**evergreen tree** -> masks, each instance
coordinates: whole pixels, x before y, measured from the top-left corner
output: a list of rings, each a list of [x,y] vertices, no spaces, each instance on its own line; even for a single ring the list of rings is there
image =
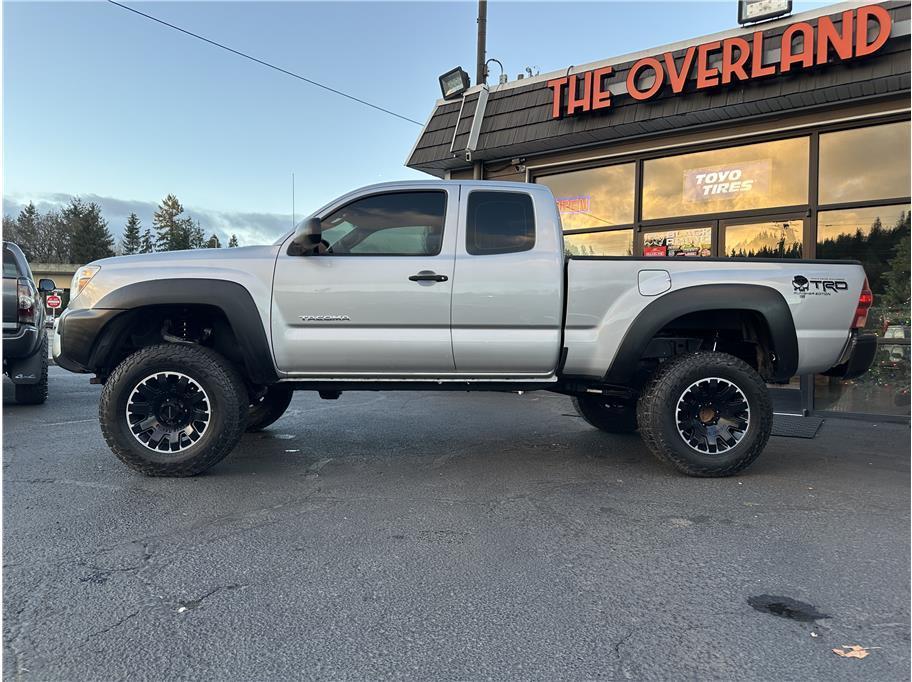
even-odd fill
[[[9,241],[14,241],[21,249],[29,261],[37,260],[36,255],[39,246],[40,216],[33,203],[29,202],[20,212],[16,220],[16,226],[14,237]]]
[[[201,226],[198,220],[191,222],[189,226],[189,248],[193,249],[206,248],[206,239]]]
[[[182,250],[191,248],[190,243],[192,220],[182,215],[184,209],[174,194],[168,194],[160,204],[153,217],[153,224],[157,232],[155,248],[159,251],[165,251]]]
[[[102,218],[100,207],[93,202],[85,205],[78,197],[72,199],[70,203],[62,212],[61,216],[66,229],[70,236],[69,263],[82,264],[98,259],[114,255],[114,239],[107,227],[107,222]]]
[[[146,228],[142,235],[138,253],[152,253],[155,249],[155,243],[150,228]]]
[[[15,243],[16,227],[15,221],[11,216],[4,214],[2,220],[2,227],[3,239],[7,241],[11,241]]]
[[[228,247],[237,247],[238,245],[238,240],[236,235],[232,234],[230,238],[228,243]]]
[[[123,255],[132,255],[140,252],[142,238],[140,232],[140,221],[138,217],[135,213],[131,212],[128,218],[123,234],[121,244]]]
[[[219,238],[214,232],[207,241],[206,248],[221,248],[221,244]]]
[[[58,263],[69,263],[71,242],[69,230],[59,211],[53,210],[39,216],[39,240],[35,258],[37,262]]]

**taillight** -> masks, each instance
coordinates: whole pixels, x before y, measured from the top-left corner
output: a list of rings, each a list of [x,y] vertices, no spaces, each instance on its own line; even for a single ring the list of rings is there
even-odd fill
[[[31,285],[27,280],[20,280],[17,287],[18,303],[18,320],[20,324],[34,324],[36,315],[36,298]]]
[[[870,289],[867,277],[864,282],[862,290],[859,297],[852,326],[853,329],[860,329],[865,327],[868,313],[873,304],[873,294]]]

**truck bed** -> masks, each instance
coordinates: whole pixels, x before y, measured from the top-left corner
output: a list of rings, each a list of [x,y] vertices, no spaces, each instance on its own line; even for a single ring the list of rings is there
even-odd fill
[[[797,334],[798,350],[797,374],[825,371],[837,363],[848,340],[855,310],[865,279],[864,268],[856,261],[712,258],[570,256],[567,262],[567,301],[565,345],[568,349],[564,373],[592,376],[611,366],[625,337],[634,321],[654,302],[676,292],[677,301],[687,301],[686,290],[691,287],[704,286],[697,295],[703,302],[707,295],[705,285],[720,285],[719,291],[743,291],[735,287],[761,287],[778,293],[787,305]],[[730,302],[733,309],[741,307],[742,302],[736,293]],[[819,289],[815,282],[834,282],[833,288]]]

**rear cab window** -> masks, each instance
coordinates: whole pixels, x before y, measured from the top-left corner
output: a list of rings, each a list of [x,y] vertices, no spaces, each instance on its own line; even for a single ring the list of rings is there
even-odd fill
[[[513,253],[531,250],[535,244],[535,221],[532,197],[528,194],[520,192],[475,190],[471,192],[468,198],[466,228],[466,251],[472,255],[488,255]]]
[[[3,278],[17,278],[20,276],[18,270],[15,258],[13,254],[8,249],[4,248],[3,251]]]

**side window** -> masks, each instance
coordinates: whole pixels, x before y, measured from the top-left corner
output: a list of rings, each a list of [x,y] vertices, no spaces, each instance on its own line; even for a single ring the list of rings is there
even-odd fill
[[[397,256],[431,256],[439,254],[441,249],[446,208],[446,193],[441,191],[413,191],[372,195],[355,201],[336,211],[322,221],[322,237],[330,245],[329,255]]]
[[[469,194],[467,214],[466,239],[466,249],[469,254],[478,255],[504,254],[529,250],[533,248],[535,241],[534,211],[531,196],[518,192],[490,191],[474,191]]]
[[[6,249],[3,249],[3,277],[8,278],[18,278],[19,276],[17,265],[13,254]]]

